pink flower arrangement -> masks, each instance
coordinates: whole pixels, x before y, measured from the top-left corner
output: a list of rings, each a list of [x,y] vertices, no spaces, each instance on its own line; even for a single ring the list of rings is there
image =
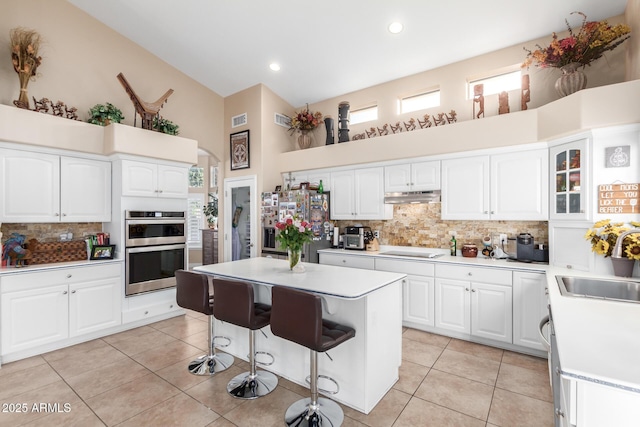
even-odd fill
[[[565,20],[569,33],[568,37],[559,40],[556,33],[552,33],[552,42],[546,47],[537,46],[537,50],[532,51],[524,48],[528,53],[522,67],[528,67],[535,62],[537,67],[546,68],[550,67],[560,68],[571,63],[579,63],[583,67],[598,59],[606,52],[614,49],[630,37],[630,28],[622,23],[611,27],[606,21],[587,21],[587,16],[580,12],[572,12],[583,17],[582,23],[577,33],[572,29],[567,20]]]
[[[282,247],[295,251],[300,251],[305,243],[310,242],[313,236],[311,228],[311,224],[301,219],[297,216],[289,216],[285,217],[284,221],[276,223],[275,227],[281,232],[275,237]]]

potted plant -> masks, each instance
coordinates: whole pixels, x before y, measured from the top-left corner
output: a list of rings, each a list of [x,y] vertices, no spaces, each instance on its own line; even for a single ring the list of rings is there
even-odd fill
[[[102,126],[106,126],[113,122],[116,123],[120,123],[124,118],[122,111],[110,103],[104,104],[97,104],[89,109],[89,116],[88,123],[94,124]]]
[[[208,223],[209,228],[215,229],[217,228],[218,206],[218,199],[216,195],[212,193],[209,193],[209,202],[204,206],[203,211]]]
[[[179,131],[179,126],[171,121],[165,119],[160,116],[156,116],[153,120],[153,128],[159,132],[171,135],[178,135]]]

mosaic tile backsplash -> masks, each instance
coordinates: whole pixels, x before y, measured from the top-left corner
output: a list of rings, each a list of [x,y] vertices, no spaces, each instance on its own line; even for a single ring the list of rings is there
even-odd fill
[[[17,223],[3,223],[0,227],[0,232],[2,232],[2,240],[3,242],[10,237],[11,233],[18,233],[26,236],[26,240],[34,238],[41,242],[50,241],[56,241],[60,240],[60,234],[69,232],[73,233],[73,240],[82,239],[86,235],[93,235],[102,231],[102,223],[27,223],[23,224]]]
[[[458,250],[465,243],[473,243],[482,249],[482,238],[493,233],[505,233],[510,238],[515,238],[519,233],[528,232],[533,236],[536,243],[548,243],[548,223],[544,221],[458,221],[440,220],[441,203],[430,203],[428,204],[399,204],[394,206],[394,214],[392,220],[360,221],[336,221],[336,225],[340,227],[342,232],[344,227],[356,224],[360,224],[371,227],[372,231],[379,230],[380,234],[379,244],[384,245],[448,249],[452,234],[456,236]]]

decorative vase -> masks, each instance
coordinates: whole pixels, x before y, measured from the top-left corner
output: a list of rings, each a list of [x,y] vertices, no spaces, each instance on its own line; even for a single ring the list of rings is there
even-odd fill
[[[575,61],[573,62],[561,67],[562,76],[558,78],[555,84],[555,87],[560,96],[566,96],[576,92],[585,88],[587,84],[587,78],[583,71],[577,69],[583,65]]]
[[[301,249],[294,249],[288,248],[288,257],[290,269],[291,271],[299,273],[305,271],[304,265],[300,262],[301,258]]]
[[[614,275],[620,277],[630,277],[632,276],[635,260],[624,257],[618,258],[611,257],[611,261],[613,266]]]
[[[212,220],[208,222],[208,227],[211,229],[217,229],[217,222],[218,222],[217,218],[213,218]]]
[[[301,149],[306,149],[310,147],[313,141],[313,132],[310,130],[300,130],[297,137],[297,142],[298,144]]]

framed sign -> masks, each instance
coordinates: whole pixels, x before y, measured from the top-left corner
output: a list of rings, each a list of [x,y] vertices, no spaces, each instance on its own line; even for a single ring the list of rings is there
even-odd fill
[[[230,135],[230,158],[231,162],[230,169],[233,170],[249,168],[250,164],[249,160],[250,156],[249,135],[249,130],[238,132]]]

